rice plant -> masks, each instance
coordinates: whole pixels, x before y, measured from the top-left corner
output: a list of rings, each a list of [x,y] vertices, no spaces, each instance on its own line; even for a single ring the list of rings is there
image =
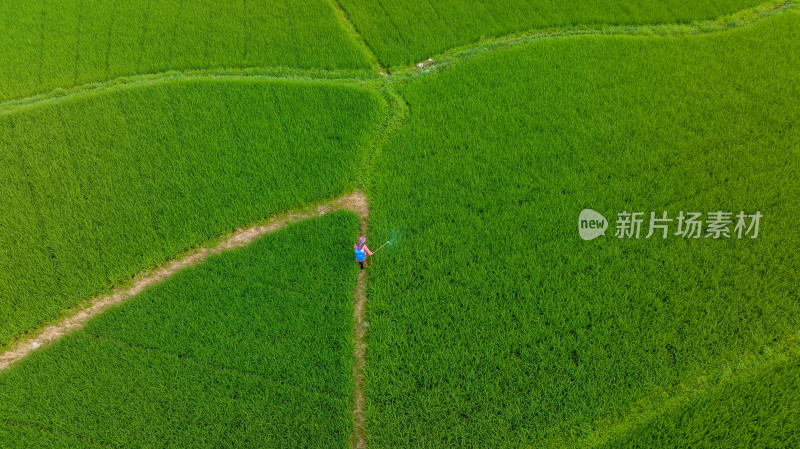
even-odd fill
[[[800,137],[797,127],[800,68],[800,13],[785,13],[743,30],[683,38],[591,37],[551,40],[481,56],[459,65],[420,75],[400,88],[410,107],[410,121],[392,140],[375,169],[370,233],[378,239],[399,234],[391,256],[372,270],[369,287],[370,348],[367,354],[370,439],[375,447],[515,447],[578,431],[599,418],[624,411],[631,402],[723,366],[800,328],[798,204]],[[616,238],[613,231],[590,242],[579,239],[578,214],[587,207],[600,212],[614,224],[622,211],[666,211],[674,220],[681,211],[761,211],[764,219],[758,238],[689,239],[674,235],[645,238]]]
[[[555,0],[514,0],[498,2],[489,2],[477,0],[445,0],[377,2],[366,0],[341,0],[342,5],[357,28],[384,65],[394,67],[406,66],[443,52],[451,48],[473,43],[485,38],[544,28],[589,25],[636,25],[662,23],[685,23],[698,20],[711,19],[761,4],[762,0],[734,0],[716,1],[664,0],[631,2],[622,0],[565,3]]]
[[[363,88],[282,81],[184,81],[118,90],[93,96],[65,100],[0,116],[0,196],[0,339],[1,345],[28,329],[56,316],[59,312],[189,248],[225,232],[310,201],[335,196],[355,187],[366,139],[382,111],[381,99]]]
[[[236,448],[273,447],[346,448],[352,421],[350,410],[352,391],[351,357],[352,291],[357,268],[346,250],[358,230],[358,218],[348,213],[332,213],[318,219],[305,221],[263,238],[246,248],[216,256],[151,289],[136,299],[89,323],[88,328],[39,351],[0,375],[0,447],[53,447],[213,447]]]
[[[657,417],[652,421],[602,447],[617,448],[689,447],[698,448],[751,447],[791,448],[800,446],[800,416],[796,412],[800,407],[800,361],[795,360],[783,363],[758,374],[725,383],[702,397]]]
[[[355,45],[338,22],[331,4],[324,0],[292,0],[281,2],[270,0],[240,0],[229,2],[206,0],[183,2],[172,0],[134,0],[123,2],[107,0],[48,0],[40,2],[0,3],[0,18],[4,26],[0,38],[0,100],[16,98],[65,87],[130,75],[187,69],[257,67],[277,67],[370,70],[370,63],[363,51]]]

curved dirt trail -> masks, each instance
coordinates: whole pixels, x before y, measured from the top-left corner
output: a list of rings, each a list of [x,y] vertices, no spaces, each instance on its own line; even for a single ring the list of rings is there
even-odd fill
[[[375,79],[387,80],[390,85],[425,72],[468,60],[482,53],[530,43],[541,39],[593,35],[685,35],[704,34],[730,30],[727,24],[718,19],[678,25],[669,24],[597,28],[579,26],[529,31],[491,38],[478,42],[452,48],[425,61],[399,69],[387,75],[374,53],[362,38],[337,1],[333,0],[337,14],[349,33],[358,35],[358,43],[364,47],[375,69],[383,76],[345,71],[305,70],[263,67],[228,70],[213,69],[176,71],[120,77],[115,79],[62,89],[0,102],[0,115],[12,113],[18,110],[64,99],[138,85],[146,85],[184,79],[219,78],[242,79],[253,78],[302,80],[320,82],[363,84]],[[359,215],[361,233],[365,236],[367,229],[368,205],[364,193],[357,190],[349,194],[300,209],[278,214],[261,224],[238,229],[212,248],[201,248],[163,265],[140,272],[124,287],[115,288],[110,294],[94,298],[84,307],[60,321],[16,342],[12,348],[0,354],[0,373],[39,347],[44,346],[73,331],[81,329],[89,319],[114,305],[119,304],[138,294],[148,287],[163,281],[184,268],[201,262],[211,255],[247,245],[265,234],[277,231],[293,223],[336,210],[349,210]],[[367,435],[364,411],[366,402],[363,376],[365,364],[366,336],[364,313],[366,302],[366,271],[360,271],[353,294],[354,326],[353,331],[354,425],[350,441],[353,448],[365,448]],[[738,19],[740,27],[750,25],[770,15],[791,9],[798,9],[797,0],[789,0],[782,4],[768,4],[761,7],[754,16],[744,19],[743,13],[752,9],[746,9],[725,17]]]
[[[238,229],[211,248],[201,248],[159,267],[148,269],[136,275],[130,285],[114,289],[110,294],[94,298],[88,305],[57,323],[43,329],[34,335],[17,341],[12,348],[0,354],[0,371],[5,370],[38,348],[46,345],[73,331],[81,329],[89,319],[114,305],[119,304],[138,294],[148,287],[167,279],[184,268],[202,262],[210,255],[220,253],[244,246],[266,234],[274,232],[294,223],[333,211],[348,210],[359,215],[362,233],[366,231],[368,211],[367,201],[364,194],[358,190],[337,198],[273,216],[261,224]],[[354,372],[357,376],[355,397],[356,427],[363,429],[363,402],[364,332],[361,326],[366,298],[363,294],[366,280],[363,272],[360,272],[354,295],[354,322],[358,324],[354,332]]]

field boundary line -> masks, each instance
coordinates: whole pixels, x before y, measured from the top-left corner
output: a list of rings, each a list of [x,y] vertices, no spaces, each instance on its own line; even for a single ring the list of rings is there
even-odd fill
[[[338,0],[330,0],[330,3],[334,10],[336,17],[348,35],[362,51],[368,59],[373,69],[383,76],[386,76],[388,72],[387,68],[382,65],[377,55],[371,48],[362,34],[358,30]]]
[[[68,87],[58,87],[46,92],[39,93],[28,96],[0,101],[0,116],[11,114],[20,110],[74,98],[80,98],[130,88],[141,87],[183,81],[216,79],[223,80],[248,80],[293,81],[313,83],[353,85],[358,85],[377,78],[373,73],[357,70],[326,70],[316,69],[302,70],[279,67],[249,67],[234,69],[197,69],[170,71],[117,77],[109,80],[94,82]]]
[[[297,209],[284,212],[239,229],[218,239],[212,240],[213,244],[196,248],[162,265],[145,270],[136,275],[132,279],[117,286],[110,293],[101,295],[76,308],[75,312],[56,323],[40,329],[29,331],[30,335],[16,340],[9,349],[0,354],[0,373],[25,357],[38,348],[45,346],[76,330],[82,329],[88,320],[113,306],[120,304],[137,295],[149,287],[163,281],[187,267],[196,265],[210,256],[246,246],[266,234],[272,233],[299,221],[320,216],[331,211],[350,211],[356,213],[359,217],[362,229],[366,229],[366,219],[368,215],[368,207],[366,197],[360,190],[355,191],[326,201],[319,202]],[[356,318],[360,323],[363,319],[363,307],[361,308],[362,316]],[[365,282],[362,272],[359,282]]]
[[[352,370],[354,382],[353,395],[353,427],[351,437],[351,447],[358,449],[366,448],[367,429],[365,416],[366,400],[364,374],[366,362],[366,337],[365,312],[367,300],[366,291],[366,270],[360,270],[358,276],[352,299],[353,311],[353,363]],[[360,221],[360,235],[366,235],[368,228],[368,217],[369,213],[365,195],[357,199],[364,203],[360,207],[362,213],[358,213]]]
[[[353,338],[354,361],[352,367],[354,382],[353,409],[353,429],[351,437],[351,448],[362,449],[366,448],[367,431],[365,415],[366,401],[364,374],[366,362],[366,331],[364,315],[367,300],[366,295],[366,270],[361,270],[358,275],[356,286],[353,293],[353,305],[354,315]],[[367,229],[362,225],[362,232]]]
[[[775,0],[715,19],[681,24],[664,24],[617,26],[589,26],[557,27],[537,29],[490,38],[473,43],[451,48],[414,65],[402,67],[392,71],[382,66],[375,54],[358,31],[337,0],[329,0],[338,18],[347,33],[367,55],[374,70],[391,82],[395,82],[446,67],[454,63],[462,62],[488,52],[514,47],[546,39],[586,36],[677,36],[709,34],[749,26],[777,13],[799,9],[796,0],[781,2]],[[263,67],[219,68],[174,70],[144,74],[134,74],[72,86],[63,86],[23,97],[13,98],[0,101],[0,116],[8,114],[27,108],[67,99],[108,92],[129,87],[139,87],[183,80],[216,79],[238,80],[243,79],[287,80],[341,84],[362,84],[379,78],[374,72],[355,69],[300,69],[281,66]]]
[[[596,448],[609,443],[648,423],[657,417],[675,410],[700,398],[706,393],[725,384],[744,381],[780,364],[789,362],[800,356],[800,331],[783,337],[757,351],[748,351],[731,361],[721,364],[714,370],[683,380],[679,384],[654,391],[631,402],[628,410],[597,418],[591,422],[592,431],[580,436],[574,434],[580,433],[580,427],[556,434],[544,441],[544,448]]]
[[[382,97],[387,109],[382,120],[373,136],[368,143],[368,149],[364,153],[359,171],[362,175],[359,181],[364,190],[369,191],[373,184],[373,177],[376,164],[380,159],[384,149],[388,146],[391,137],[407,124],[411,113],[408,103],[397,90],[389,78],[382,78],[364,83]]]
[[[657,37],[702,35],[728,31],[750,26],[776,14],[796,9],[796,0],[770,0],[759,5],[713,19],[696,21],[683,24],[673,23],[638,25],[581,25],[566,27],[558,27],[540,28],[483,39],[476,42],[451,48],[410,66],[402,66],[390,71],[390,77],[401,79],[426,74],[446,67],[452,64],[466,61],[485,53],[523,45],[547,39],[593,36],[606,36],[610,37],[623,36]]]
[[[350,440],[350,447],[356,449],[365,449],[367,445],[367,429],[365,411],[367,406],[365,381],[364,376],[366,363],[367,339],[367,324],[365,320],[365,312],[367,304],[366,270],[360,270],[353,293],[353,309],[354,313],[353,328],[353,375],[354,383],[353,410],[353,428]],[[407,123],[410,115],[410,109],[405,99],[398,93],[388,78],[381,78],[365,83],[380,94],[387,108],[382,121],[371,139],[362,159],[360,172],[362,176],[358,183],[367,191],[371,189],[375,164],[392,136]],[[368,227],[368,211],[365,205],[365,213],[360,215],[360,235],[367,235]]]

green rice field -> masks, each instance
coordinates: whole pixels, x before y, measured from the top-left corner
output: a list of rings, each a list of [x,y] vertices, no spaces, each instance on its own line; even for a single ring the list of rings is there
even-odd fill
[[[378,95],[358,87],[291,81],[253,80],[184,80],[142,87],[122,88],[111,93],[64,100],[0,116],[0,172],[0,194],[8,200],[0,217],[0,324],[0,346],[18,334],[57,315],[63,309],[217,235],[303,203],[343,193],[356,185],[366,139],[383,108]]]
[[[0,36],[3,63],[0,67],[0,101],[55,89],[131,75],[190,69],[273,67],[369,70],[370,65],[366,55],[349,39],[345,31],[337,24],[333,6],[324,0],[274,2],[267,0],[224,2],[205,0],[182,2],[174,0],[136,0],[125,2],[105,0],[47,0],[40,2],[26,1],[0,4],[0,20],[4,31]]]
[[[771,368],[756,376],[720,386],[705,396],[658,418],[605,447],[624,448],[680,447],[761,447],[790,448],[800,446],[800,435],[797,431],[800,426],[800,418],[796,412],[800,406],[800,366],[797,359]]]
[[[788,13],[739,31],[686,38],[595,37],[551,40],[480,57],[438,73],[420,76],[400,89],[410,108],[410,123],[392,139],[376,170],[371,233],[381,236],[401,235],[392,257],[371,271],[369,319],[372,323],[368,360],[371,436],[376,447],[517,447],[575,431],[590,431],[593,420],[618,412],[639,398],[736,361],[740,354],[755,350],[800,328],[798,235],[795,231],[800,187],[800,133],[797,127],[800,68],[800,14]],[[667,211],[673,218],[682,210],[762,210],[765,232],[756,239],[601,239],[586,243],[576,236],[574,222],[583,208],[595,209],[611,220],[621,211]]]
[[[427,0],[423,1],[403,0],[390,2],[363,0],[342,0],[342,5],[370,46],[386,66],[399,67],[413,64],[452,48],[474,43],[482,39],[545,28],[608,25],[636,25],[660,23],[681,23],[714,18],[761,4],[758,0],[693,1],[681,0],[628,1],[614,0],[563,3],[555,0],[489,2],[474,0]]]
[[[302,223],[265,238],[245,249],[215,257],[199,267],[184,272],[92,322],[87,327],[17,365],[0,377],[0,435],[26,437],[26,447],[74,446],[86,443],[88,447],[344,447],[349,436],[352,383],[350,365],[352,354],[348,338],[351,325],[350,301],[355,270],[351,262],[335,256],[339,248],[355,238],[358,222],[354,215],[338,213]]]
[[[197,2],[154,0],[128,2],[47,0],[0,5],[0,203],[0,448],[719,448],[793,448],[800,445],[800,370],[800,127],[800,3],[750,0],[563,3],[548,0],[389,2],[356,0]],[[153,284],[95,316],[92,299],[137,285],[140,273],[154,273]],[[353,245],[365,229],[373,254],[363,271],[354,262]],[[92,318],[51,342],[49,327],[84,315]],[[623,228],[630,213],[641,214],[639,234]],[[599,222],[581,222],[589,208]],[[229,237],[245,246],[219,245]]]

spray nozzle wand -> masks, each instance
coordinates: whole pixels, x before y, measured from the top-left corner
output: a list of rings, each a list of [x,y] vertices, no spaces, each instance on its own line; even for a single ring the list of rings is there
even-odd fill
[[[378,252],[378,251],[384,247],[391,242],[389,241],[387,241],[387,242],[383,244],[383,245],[373,252],[373,254]]]

